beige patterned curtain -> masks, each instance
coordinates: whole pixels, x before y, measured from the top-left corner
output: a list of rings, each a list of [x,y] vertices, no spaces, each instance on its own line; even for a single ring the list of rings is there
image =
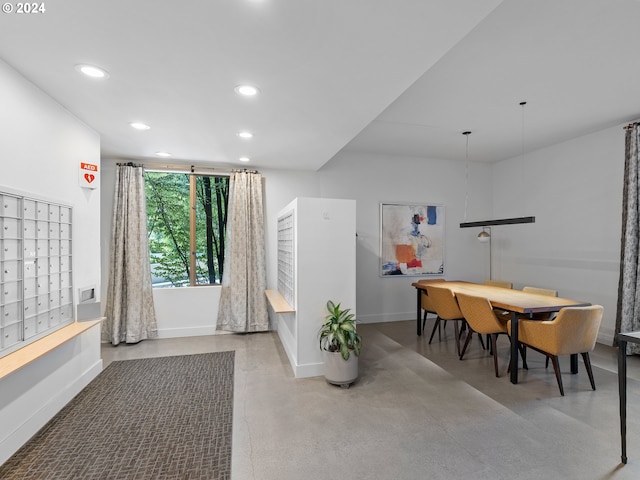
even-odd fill
[[[625,164],[623,196],[623,210],[621,244],[621,254],[616,327],[616,333],[636,331],[640,330],[640,265],[639,261],[640,239],[640,199],[639,192],[640,156],[639,152],[640,140],[640,129],[638,124],[634,124],[627,127],[626,132]],[[640,345],[629,344],[627,353],[640,353]]]
[[[236,172],[231,175],[225,257],[221,296],[218,314],[217,329],[235,332],[255,332],[268,330],[268,314],[265,295],[266,283],[266,266],[262,179],[260,173]]]
[[[117,346],[120,342],[136,343],[142,340],[156,337],[157,330],[153,298],[148,243],[146,203],[143,168],[129,165],[118,165],[116,174],[108,287],[106,309],[106,321],[103,325],[103,339]]]

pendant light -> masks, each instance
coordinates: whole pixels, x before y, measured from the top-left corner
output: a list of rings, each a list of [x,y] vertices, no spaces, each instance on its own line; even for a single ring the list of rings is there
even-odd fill
[[[478,234],[477,238],[479,242],[484,243],[489,243],[489,280],[492,280],[492,250],[491,235],[491,231],[490,227],[483,227],[482,231]]]
[[[465,131],[461,133],[465,136],[466,145],[465,143],[465,193],[464,216],[464,221],[467,222],[468,197],[469,193],[469,158],[468,154],[469,136],[472,132],[470,131]]]
[[[535,216],[517,217],[492,220],[469,222],[466,221],[466,207],[465,209],[465,221],[460,224],[460,228],[483,227],[487,227],[495,225],[507,225],[529,223],[535,223]],[[524,154],[524,106],[528,103],[525,101],[519,103],[522,108],[522,154]],[[478,235],[479,239],[488,235],[490,236],[490,232],[486,232],[483,228],[483,232]],[[466,135],[470,134],[472,132],[462,132]]]

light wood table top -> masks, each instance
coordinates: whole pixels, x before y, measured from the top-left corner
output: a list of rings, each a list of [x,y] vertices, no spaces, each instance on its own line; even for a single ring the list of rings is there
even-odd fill
[[[411,285],[422,290],[426,290],[427,285],[447,288],[456,293],[458,292],[488,298],[494,308],[511,311],[524,314],[546,312],[555,312],[565,307],[589,306],[592,303],[525,292],[517,290],[487,285],[461,281],[443,281],[441,282],[424,283],[416,282]]]

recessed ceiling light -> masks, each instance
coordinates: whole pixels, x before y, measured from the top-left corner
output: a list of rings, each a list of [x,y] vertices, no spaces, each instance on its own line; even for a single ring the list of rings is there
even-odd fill
[[[159,157],[171,157],[171,153],[167,152],[159,151],[161,152],[155,152],[155,155]]]
[[[246,139],[251,139],[253,136],[254,135],[250,132],[246,131],[241,131],[236,134],[241,138]]]
[[[246,96],[254,96],[258,94],[260,90],[256,87],[249,85],[240,85],[235,87],[235,92],[241,95]]]
[[[81,64],[76,66],[76,70],[91,78],[104,79],[108,78],[109,76],[108,72],[102,68],[91,65]]]
[[[132,128],[139,130],[148,130],[151,128],[150,126],[140,122],[133,122],[129,124]]]
[[[249,162],[250,160],[250,158],[248,157],[240,157],[239,160],[241,162]]]

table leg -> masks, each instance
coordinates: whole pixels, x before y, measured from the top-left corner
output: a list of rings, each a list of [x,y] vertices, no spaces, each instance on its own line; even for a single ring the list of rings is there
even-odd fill
[[[519,360],[518,356],[519,352],[518,329],[518,314],[515,312],[511,312],[511,330],[510,334],[511,338],[511,350],[510,373],[510,379],[511,383],[516,384],[518,383],[518,364]]]
[[[622,340],[618,340],[618,380],[619,386],[620,418],[621,444],[621,460],[623,464],[627,464],[626,445],[626,419],[627,385],[626,358],[627,342]]]
[[[417,314],[416,318],[417,324],[417,336],[421,336],[422,332],[421,313],[421,300],[422,290],[418,288],[416,288],[417,296]]]
[[[578,372],[578,354],[571,354],[570,357],[570,370],[572,374],[577,374]]]

